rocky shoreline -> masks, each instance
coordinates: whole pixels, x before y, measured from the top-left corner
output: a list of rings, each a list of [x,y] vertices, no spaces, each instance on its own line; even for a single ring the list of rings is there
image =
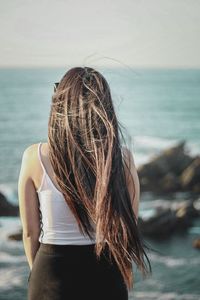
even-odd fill
[[[200,156],[190,156],[185,149],[185,141],[182,141],[176,145],[165,150],[161,153],[151,159],[148,163],[144,164],[137,169],[140,183],[141,197],[142,199],[144,193],[148,192],[154,195],[158,195],[170,198],[167,206],[160,205],[155,210],[154,215],[146,219],[139,218],[138,222],[141,232],[146,236],[156,239],[165,239],[175,234],[185,234],[189,228],[193,226],[195,220],[200,217]],[[175,195],[178,193],[190,193],[190,199],[188,200],[176,201]],[[196,248],[200,249],[200,238],[194,241],[193,246]]]
[[[169,206],[160,206],[156,207],[154,215],[146,219],[139,217],[138,222],[141,232],[145,235],[153,238],[160,239],[165,239],[175,234],[185,234],[189,228],[193,226],[195,220],[200,217],[200,198],[194,201],[186,200],[178,202],[169,201]]]
[[[200,155],[193,157],[186,153],[185,146],[185,141],[182,141],[175,146],[165,150],[160,154],[151,159],[148,163],[144,164],[138,168],[138,174],[141,188],[141,192],[148,191],[155,193],[164,194],[168,193],[181,192],[190,192],[195,194],[200,195]]]

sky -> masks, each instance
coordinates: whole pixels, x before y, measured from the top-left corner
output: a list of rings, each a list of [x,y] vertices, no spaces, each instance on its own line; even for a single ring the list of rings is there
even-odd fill
[[[0,0],[1,7],[0,12],[0,67],[29,67],[75,65],[88,65],[95,66],[102,65],[116,67],[128,66],[154,68],[200,68],[200,0],[90,0],[12,0],[6,1]]]

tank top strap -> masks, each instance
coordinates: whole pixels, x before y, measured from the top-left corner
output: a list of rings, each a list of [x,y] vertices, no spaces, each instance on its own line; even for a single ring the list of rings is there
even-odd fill
[[[41,158],[41,148],[42,144],[41,141],[38,145],[38,157],[42,168],[44,172],[45,174],[46,172],[46,171]]]

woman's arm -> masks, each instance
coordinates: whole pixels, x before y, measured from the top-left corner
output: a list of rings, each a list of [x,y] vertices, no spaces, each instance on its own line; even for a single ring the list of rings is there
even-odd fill
[[[39,208],[38,199],[33,180],[32,181],[32,176],[34,169],[35,163],[35,159],[34,152],[35,154],[34,144],[25,150],[22,157],[21,169],[20,170],[18,182],[18,191],[19,207],[20,217],[22,225],[23,235],[23,241],[25,252],[30,268],[32,269],[33,262],[38,249],[40,244],[39,240],[38,240],[40,232],[40,227]]]
[[[126,162],[127,166],[125,164],[125,169],[126,179],[127,185],[131,199],[133,208],[136,218],[137,220],[138,218],[139,209],[140,195],[140,186],[139,179],[133,156],[131,152],[128,148],[123,148],[124,157]],[[128,170],[127,168],[128,165]],[[130,173],[129,171],[130,169]]]

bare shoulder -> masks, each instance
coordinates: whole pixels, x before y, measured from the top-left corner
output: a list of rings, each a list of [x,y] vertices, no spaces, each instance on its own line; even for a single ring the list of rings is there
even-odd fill
[[[25,149],[23,153],[23,157],[25,158],[29,158],[30,160],[31,156],[33,158],[37,155],[39,143],[34,143],[36,144],[33,144],[29,146],[26,148]],[[48,150],[48,143],[42,143],[42,149],[43,151],[41,152],[46,153]]]
[[[39,143],[35,144],[33,144],[25,148],[24,153],[26,155],[30,155],[35,152],[35,151],[37,148]]]
[[[25,148],[25,149],[23,152],[21,162],[21,166],[20,173],[21,177],[24,176],[29,177],[29,178],[33,176],[31,175],[35,172],[37,159],[37,150],[38,144],[33,144],[29,146]]]
[[[38,144],[37,142],[37,144],[33,144],[25,148],[24,152],[23,153],[23,159],[29,159],[34,156],[37,150]]]

